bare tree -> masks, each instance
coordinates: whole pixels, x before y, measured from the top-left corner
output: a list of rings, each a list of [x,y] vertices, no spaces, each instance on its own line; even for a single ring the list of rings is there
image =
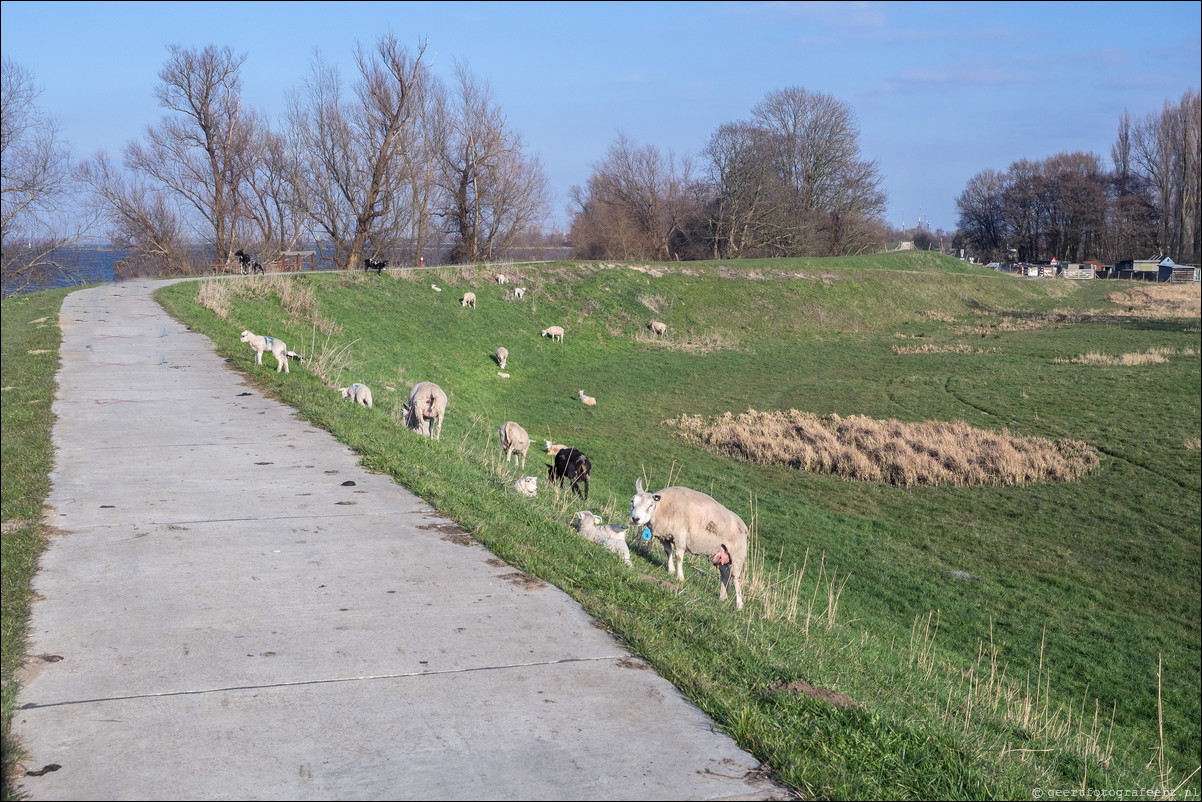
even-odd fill
[[[683,234],[689,217],[697,212],[691,178],[691,163],[687,158],[678,161],[671,152],[665,155],[651,144],[640,148],[624,134],[619,134],[603,162],[595,165],[586,189],[573,188],[572,192],[577,208],[572,227],[573,244],[577,254],[590,258],[617,258],[626,260],[644,258],[673,259],[678,255],[673,245]]]
[[[457,63],[454,70],[455,90],[447,100],[447,110],[443,118],[447,127],[440,164],[444,201],[443,214],[449,225],[449,232],[457,238],[451,259],[456,262],[491,260],[511,247],[519,235],[544,223],[549,207],[549,190],[540,162],[524,155],[520,135],[508,128],[500,108],[493,99],[489,85],[475,78],[464,63]]]
[[[1001,253],[1007,235],[1004,203],[1006,180],[1004,174],[992,169],[985,169],[971,178],[965,188],[956,199],[956,205],[959,216],[959,230],[976,255],[997,258]]]
[[[125,167],[180,196],[202,223],[195,229],[199,241],[211,244],[217,262],[228,262],[237,248],[235,238],[240,217],[245,213],[243,191],[250,151],[255,138],[254,119],[243,107],[240,73],[246,55],[235,55],[229,47],[208,46],[202,50],[186,49],[173,45],[169,47],[170,56],[159,74],[161,82],[155,93],[160,105],[174,113],[146,130],[146,143],[132,142],[125,149]]]
[[[64,249],[79,242],[90,230],[94,221],[84,208],[72,205],[76,189],[71,169],[69,148],[61,139],[56,121],[38,108],[37,99],[40,93],[30,72],[9,58],[3,58],[0,93],[0,194],[2,255],[0,269],[4,295],[16,292],[55,274],[70,277],[71,266],[62,259]]]
[[[426,45],[423,41],[413,58],[391,33],[379,38],[371,53],[357,47],[355,57],[359,78],[354,89],[355,101],[344,100],[339,73],[316,58],[303,95],[294,96],[289,115],[292,131],[301,149],[300,182],[305,189],[301,196],[309,216],[333,245],[337,266],[350,269],[361,264],[366,253],[380,250],[379,241],[391,242],[410,192],[406,190],[404,147],[418,121],[420,89],[428,68],[423,62]]]
[[[176,206],[178,196],[160,185],[149,186],[145,179],[137,175],[128,175],[114,167],[106,153],[101,152],[76,169],[79,180],[91,189],[94,208],[108,223],[112,245],[128,254],[116,268],[121,274],[129,276],[150,274],[177,275],[194,273],[183,219]]]

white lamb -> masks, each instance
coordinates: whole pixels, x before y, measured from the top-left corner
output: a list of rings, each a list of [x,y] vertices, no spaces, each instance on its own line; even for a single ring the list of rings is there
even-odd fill
[[[560,444],[554,444],[549,440],[545,440],[546,450],[546,455],[555,456],[567,446]]]
[[[532,498],[537,495],[537,477],[533,476],[527,476],[516,481],[513,486],[515,490],[525,496]]]
[[[521,468],[524,469],[527,454],[530,444],[530,439],[527,432],[518,423],[511,421],[507,421],[499,428],[501,449],[505,452],[507,465],[515,454],[520,454],[521,460]]]
[[[472,292],[466,292],[461,300],[461,306],[475,308],[476,306],[476,295]]]
[[[354,383],[348,387],[338,388],[343,398],[350,398],[356,403],[371,408],[373,407],[373,400],[371,391],[368,387],[360,383]]]
[[[553,341],[557,340],[562,342],[564,337],[564,328],[557,326],[552,326],[541,332],[539,336],[549,336]]]
[[[577,513],[571,525],[580,535],[593,542],[600,544],[613,553],[623,558],[628,567],[632,567],[629,548],[626,539],[626,529],[618,525],[603,526],[602,519],[589,511],[582,511]]]
[[[527,288],[523,287],[514,289],[514,294],[517,299],[523,298]]]
[[[496,352],[496,356],[500,369],[505,370],[509,351],[504,347],[499,347]]]
[[[586,405],[591,406],[596,406],[596,399],[593,397],[585,395],[582,389],[578,391],[578,397],[580,401]]]
[[[506,276],[502,274],[497,274],[496,278],[498,285],[504,285],[506,282]]]
[[[263,352],[270,351],[277,360],[277,373],[282,370],[286,373],[290,373],[287,354],[287,348],[284,341],[275,338],[254,334],[248,330],[244,330],[241,334],[241,342],[250,344],[256,355],[255,360],[257,365],[262,365]]]
[[[661,336],[666,332],[667,326],[661,322],[653,320],[649,322],[648,327],[656,336]]]

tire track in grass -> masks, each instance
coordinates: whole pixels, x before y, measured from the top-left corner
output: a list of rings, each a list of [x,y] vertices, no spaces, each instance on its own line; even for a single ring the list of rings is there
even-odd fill
[[[1090,443],[1091,446],[1106,455],[1140,469],[1189,491],[1202,494],[1202,487],[1195,487],[1177,478],[1163,473],[1147,464],[1106,446]],[[945,382],[945,391],[963,404],[993,417],[1001,417],[996,413],[970,400],[952,387],[953,377],[948,376]],[[1040,428],[1043,432],[1042,436],[1052,438],[1057,437]]]

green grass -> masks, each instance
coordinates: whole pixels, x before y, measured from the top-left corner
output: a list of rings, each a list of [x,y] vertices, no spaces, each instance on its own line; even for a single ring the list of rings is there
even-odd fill
[[[269,331],[304,353],[347,344],[349,368],[335,379],[372,386],[377,409],[355,409],[308,373],[253,372],[265,387],[362,453],[366,466],[389,473],[455,519],[505,559],[564,588],[796,788],[819,797],[1012,797],[1031,787],[1157,788],[1158,708],[1157,663],[1163,656],[1165,757],[1175,768],[1171,788],[1199,764],[1199,448],[1199,322],[1118,317],[1106,295],[1124,286],[1111,282],[1022,281],[927,253],[848,259],[658,266],[665,272],[566,264],[523,269],[516,283],[532,287],[524,302],[511,301],[484,271],[441,271],[414,281],[347,275],[295,277],[313,287],[320,315],[342,327],[327,343],[308,318],[287,314],[270,293],[235,298],[227,322],[194,304],[191,284],[164,290],[164,303],[248,370],[252,358],[236,341],[241,328]],[[1085,440],[1106,455],[1100,467],[1078,483],[1010,488],[893,488],[738,462],[685,445],[663,422],[685,412],[711,415],[750,407],[919,420],[956,419],[1021,435]],[[625,572],[565,541],[566,521],[583,506],[617,519],[625,515],[637,475],[655,486],[678,482],[710,493],[748,520],[754,501],[758,547],[782,577],[807,562],[798,621],[766,620],[762,595],[741,615],[719,608],[713,576],[692,570],[680,595],[640,576],[663,576],[662,554],[636,552],[636,572]],[[545,499],[527,503],[506,488],[518,472],[497,467],[496,427],[507,418],[522,423],[538,446],[545,438],[579,447],[593,460],[593,498],[586,504]],[[399,430],[390,415],[413,383],[438,382],[451,398],[441,444]],[[1088,351],[1135,352],[1154,347],[1193,351],[1163,364],[1129,367],[1052,364]],[[797,678],[851,695],[864,709],[850,710],[766,690]],[[647,319],[664,320],[676,342],[706,337],[731,347],[702,354],[643,341]],[[910,342],[969,343],[982,352],[895,356],[893,345]],[[829,604],[832,572],[842,586],[834,627],[801,625],[812,598],[815,619]],[[913,644],[915,623],[937,614],[938,634]],[[491,354],[501,344],[510,349],[509,380],[499,378]],[[550,324],[568,330],[563,345],[538,336]],[[456,303],[467,288],[480,298],[476,311]],[[574,399],[579,388],[599,399],[595,408]],[[995,326],[1002,314],[1031,328]],[[983,686],[992,671],[1006,683]],[[950,580],[956,570],[980,581]]]
[[[360,452],[366,467],[390,474],[465,527],[502,558],[563,588],[793,787],[819,798],[1016,798],[1033,788],[1173,788],[1199,764],[1199,651],[1200,346],[1197,322],[1120,316],[1107,294],[1126,286],[1113,282],[1024,281],[925,252],[858,258],[616,267],[568,264],[518,268],[515,285],[531,288],[524,301],[511,301],[486,271],[430,271],[413,282],[362,273],[290,277],[312,289],[319,315],[340,328],[329,340],[314,327],[312,308],[264,291],[232,297],[226,321],[195,303],[195,283],[161,290],[159,299],[179,318],[207,335],[262,387]],[[1085,440],[1104,454],[1101,466],[1077,483],[1009,488],[894,488],[739,462],[688,445],[663,422],[684,413],[712,415],[754,407],[918,421],[959,419],[1021,435]],[[710,493],[750,522],[763,565],[743,613],[719,605],[714,570],[691,557],[683,589],[666,588],[662,554],[635,547],[635,571],[569,534],[566,524],[581,507],[621,520],[640,474],[651,487],[677,482]],[[533,437],[529,473],[546,475],[536,451],[545,438],[580,447],[593,461],[592,499],[586,504],[544,493],[530,502],[507,488],[520,473],[498,461],[496,426],[516,419]],[[244,327],[278,336],[310,359],[343,346],[347,368],[324,383],[305,369],[277,376],[270,356],[260,369],[237,335]],[[451,397],[442,442],[429,442],[397,427],[392,415],[413,383],[437,381]],[[1120,353],[1173,348],[1168,363],[1127,367],[1052,363],[1088,352]],[[852,697],[851,709],[773,689],[799,679]],[[377,408],[356,408],[333,392],[334,381],[368,383]],[[894,355],[895,344],[970,344],[981,352]],[[1163,659],[1164,755],[1175,772],[1160,776],[1157,667]],[[666,321],[674,347],[644,341],[650,318]],[[502,344],[510,350],[509,379],[499,378],[491,354]],[[538,336],[550,324],[568,330],[562,345]],[[462,309],[456,301],[469,288],[480,298],[477,310]],[[684,350],[688,340],[725,346],[712,351]],[[575,400],[579,388],[599,399],[595,408]],[[241,287],[270,287],[259,279],[234,279]],[[979,581],[952,580],[954,570]]]
[[[49,472],[54,461],[51,442],[52,406],[57,387],[55,379],[61,337],[58,321],[59,308],[68,290],[58,290],[4,299],[0,308],[2,355],[0,363],[0,385],[3,389],[0,416],[2,480],[0,484],[0,516],[3,528],[0,549],[2,553],[0,619],[3,694],[2,709],[3,767],[4,771],[3,798],[10,798],[7,777],[20,751],[10,740],[10,727],[17,687],[13,680],[22,660],[27,634],[29,607],[32,598],[30,584],[47,537],[42,524],[42,505],[49,491]]]

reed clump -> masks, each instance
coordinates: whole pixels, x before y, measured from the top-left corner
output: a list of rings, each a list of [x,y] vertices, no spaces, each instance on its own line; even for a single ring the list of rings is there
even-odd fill
[[[1091,471],[1099,463],[1098,453],[1084,442],[1013,436],[1008,433],[978,429],[958,420],[905,423],[893,419],[878,420],[862,416],[817,415],[797,410],[760,412],[751,409],[739,415],[728,413],[713,418],[685,414],[664,423],[677,429],[688,440],[716,453],[759,464],[778,465],[839,476],[851,480],[883,483],[898,486],[1011,486],[1045,482],[1072,481]]]

